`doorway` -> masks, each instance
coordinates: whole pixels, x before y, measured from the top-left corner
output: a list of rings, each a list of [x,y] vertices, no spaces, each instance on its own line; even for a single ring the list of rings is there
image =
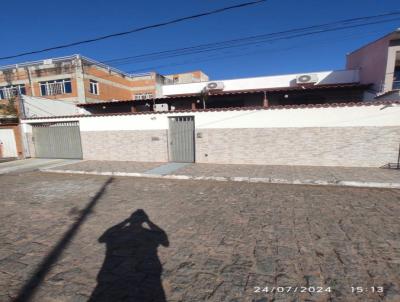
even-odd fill
[[[168,135],[169,153],[169,157],[170,161],[175,162],[195,162],[195,135],[194,116],[175,116],[173,117],[169,117],[169,128]]]

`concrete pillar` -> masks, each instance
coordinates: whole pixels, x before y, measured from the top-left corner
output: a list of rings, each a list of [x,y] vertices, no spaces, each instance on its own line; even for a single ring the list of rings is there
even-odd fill
[[[86,102],[85,93],[84,78],[83,65],[82,60],[80,56],[77,56],[75,60],[75,69],[76,81],[77,93],[78,103],[84,103]]]
[[[29,83],[31,92],[31,96],[36,96],[35,94],[35,90],[34,90],[32,78],[31,71],[29,67],[26,67],[25,70],[28,76]],[[39,92],[40,90],[40,85],[39,87]],[[40,92],[39,93],[40,95]]]

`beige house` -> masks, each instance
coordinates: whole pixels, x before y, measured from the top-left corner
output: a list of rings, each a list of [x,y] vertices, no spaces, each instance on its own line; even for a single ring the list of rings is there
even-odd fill
[[[360,84],[373,84],[369,92],[369,96],[365,97],[370,99],[374,98],[385,99],[400,99],[400,29],[397,30],[388,34],[383,37],[364,46],[354,51],[347,55],[347,69],[359,69]]]

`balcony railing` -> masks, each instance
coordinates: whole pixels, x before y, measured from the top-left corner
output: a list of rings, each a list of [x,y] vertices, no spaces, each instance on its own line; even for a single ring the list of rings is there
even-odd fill
[[[400,81],[393,81],[393,84],[392,89],[395,90],[400,89]]]
[[[54,83],[48,83],[47,86],[47,94],[50,95],[54,95],[65,94],[65,90],[64,85],[65,84],[58,82]]]

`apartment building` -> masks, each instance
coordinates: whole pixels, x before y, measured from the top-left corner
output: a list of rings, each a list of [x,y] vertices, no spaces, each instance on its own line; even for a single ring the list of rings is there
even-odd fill
[[[188,73],[165,76],[153,72],[138,74],[128,74],[112,67],[79,55],[69,56],[0,67],[0,102],[20,94],[70,101],[74,103],[86,103],[104,101],[129,99],[138,100],[150,99],[162,96],[162,85],[175,81],[188,83],[201,81],[208,78],[203,72],[199,71]]]

